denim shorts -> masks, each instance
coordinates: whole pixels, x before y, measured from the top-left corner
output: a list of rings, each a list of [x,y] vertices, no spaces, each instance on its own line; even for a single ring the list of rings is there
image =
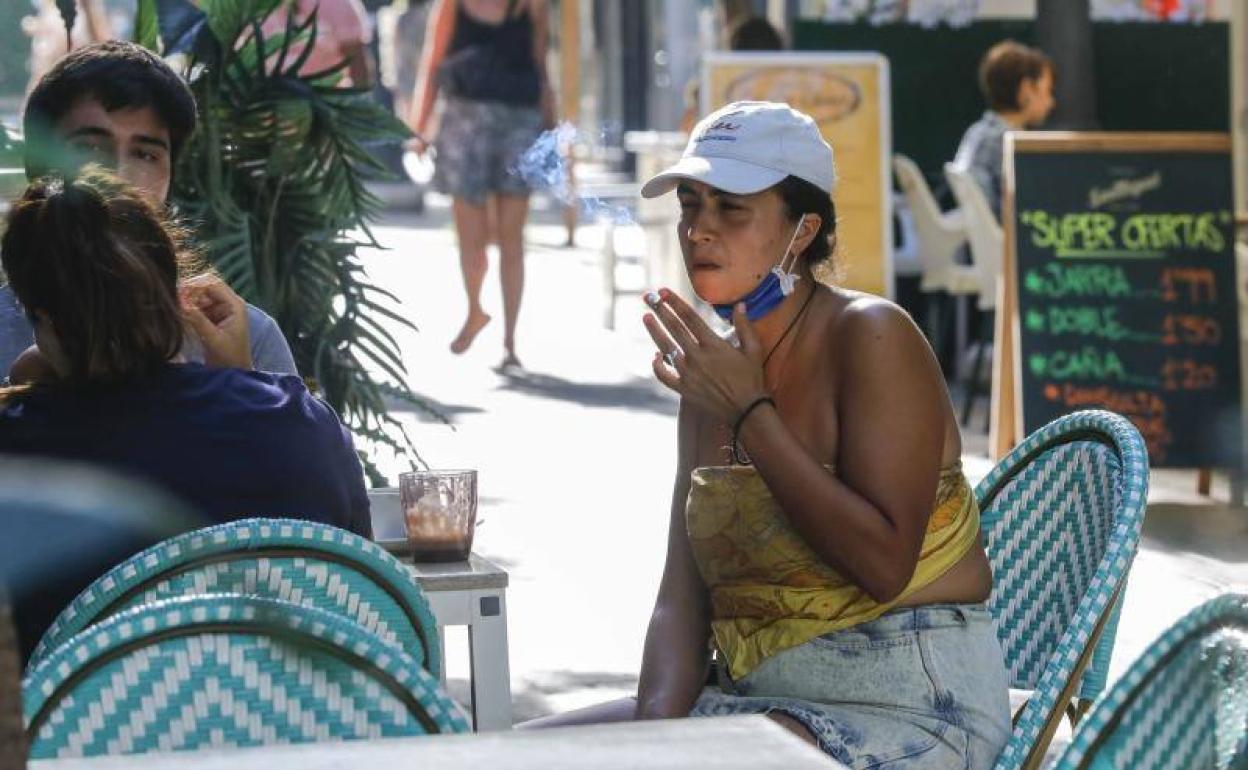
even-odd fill
[[[1011,733],[1007,674],[992,618],[983,604],[944,604],[894,610],[871,622],[829,634],[771,656],[735,683],[721,674],[721,687],[705,689],[691,714],[697,716],[780,712],[805,724],[826,754],[854,769],[953,768],[972,770],[991,768]]]
[[[527,195],[532,191],[526,175],[517,168],[521,158],[533,145],[541,133],[541,115],[538,107],[518,106],[493,102],[482,102],[444,96],[435,146],[437,151],[433,184],[437,191],[478,204],[492,194]]]

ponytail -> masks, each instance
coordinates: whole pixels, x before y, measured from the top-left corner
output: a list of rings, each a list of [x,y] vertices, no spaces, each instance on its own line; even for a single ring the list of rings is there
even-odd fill
[[[0,245],[0,261],[13,289],[34,324],[50,323],[64,360],[63,380],[71,385],[123,383],[151,375],[176,355],[183,345],[184,330],[177,292],[181,257],[180,234],[143,195],[98,168],[88,167],[76,179],[44,179],[31,184],[11,209]]]

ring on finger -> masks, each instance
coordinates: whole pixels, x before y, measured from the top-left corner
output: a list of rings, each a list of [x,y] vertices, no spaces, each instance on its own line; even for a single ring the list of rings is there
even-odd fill
[[[663,359],[669,367],[675,368],[675,361],[678,354],[678,350],[673,350],[663,354]]]

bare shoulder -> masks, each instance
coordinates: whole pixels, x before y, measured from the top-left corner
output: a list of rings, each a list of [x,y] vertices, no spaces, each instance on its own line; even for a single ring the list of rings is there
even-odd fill
[[[837,349],[843,351],[854,350],[859,345],[873,341],[888,341],[898,343],[924,343],[922,335],[907,312],[892,301],[875,295],[841,289],[831,289],[837,305],[829,319],[829,331],[832,342]]]
[[[874,295],[834,288],[830,290],[834,301],[827,316],[825,333],[826,349],[839,379],[852,372],[854,382],[869,383],[879,376],[891,377],[915,375],[926,380],[937,365],[927,340],[906,311],[890,300]]]

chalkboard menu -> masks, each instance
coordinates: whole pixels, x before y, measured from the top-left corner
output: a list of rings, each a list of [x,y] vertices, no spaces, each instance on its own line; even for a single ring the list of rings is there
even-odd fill
[[[1139,135],[1022,134],[1010,137],[1007,164],[1013,203],[1007,208],[1015,349],[1013,373],[1024,435],[1059,416],[1080,409],[1105,408],[1128,417],[1144,435],[1153,466],[1190,467],[1239,467],[1241,451],[1239,322],[1229,141],[1223,135],[1188,135],[1188,143],[1171,135],[1152,142]]]

